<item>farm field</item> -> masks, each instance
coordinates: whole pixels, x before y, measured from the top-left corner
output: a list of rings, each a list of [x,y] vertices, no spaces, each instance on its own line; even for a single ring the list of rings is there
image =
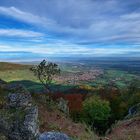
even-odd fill
[[[121,69],[118,69],[112,68],[112,64],[111,62],[107,60],[104,64],[111,64],[106,67],[102,64],[98,63],[94,63],[91,61],[85,63],[85,59],[84,61],[80,60],[77,61],[75,60],[68,62],[64,62],[58,63],[62,71],[61,70],[61,75],[55,78],[55,81],[53,81],[52,88],[56,89],[55,88],[57,85],[57,89],[61,91],[65,91],[66,90],[74,87],[78,85],[88,85],[92,87],[96,88],[104,86],[109,86],[107,85],[112,84],[115,86],[120,89],[127,88],[127,87],[135,78],[139,78],[139,73],[134,74],[130,71],[125,71],[120,68]],[[19,82],[24,85],[30,90],[34,89],[35,90],[42,90],[42,86],[39,81],[33,74],[29,69],[32,65],[33,64],[23,64],[5,63],[1,62],[0,65],[0,78],[8,82],[15,82],[13,83]],[[138,63],[136,63],[138,68]]]

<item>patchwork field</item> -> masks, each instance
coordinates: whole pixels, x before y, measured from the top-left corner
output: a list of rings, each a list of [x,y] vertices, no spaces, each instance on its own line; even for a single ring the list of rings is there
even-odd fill
[[[57,89],[61,91],[65,91],[66,90],[74,87],[78,85],[87,85],[96,88],[109,85],[111,84],[116,87],[120,89],[125,88],[136,78],[140,77],[139,76],[135,74],[133,74],[127,71],[119,70],[111,68],[106,69],[93,66],[92,64],[86,63],[77,63],[74,62],[70,63],[59,63],[61,70],[62,68],[61,75],[57,76],[52,84],[52,88],[56,89],[55,88],[57,85]],[[35,90],[40,90],[43,88],[39,81],[33,74],[29,69],[32,65],[26,65],[9,63],[5,63],[1,62],[0,65],[0,78],[8,82],[17,82],[23,84],[30,90],[34,89]]]

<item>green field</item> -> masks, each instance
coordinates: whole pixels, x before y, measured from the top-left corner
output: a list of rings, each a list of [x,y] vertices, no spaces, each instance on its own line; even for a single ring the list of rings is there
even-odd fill
[[[13,81],[27,80],[31,80],[32,81],[38,82],[38,80],[36,78],[28,69],[23,69],[25,70],[12,70],[0,71],[0,78],[8,82]]]
[[[4,80],[4,81],[24,84],[29,90],[38,90],[42,89],[42,86],[38,80],[29,69],[32,66],[27,65],[23,65],[7,63],[0,63],[0,79]],[[105,70],[105,72],[103,76],[97,78],[96,80],[88,82],[84,82],[83,84],[87,84],[91,86],[96,87],[106,86],[112,82],[112,80],[114,84],[118,89],[126,88],[132,80],[136,78],[136,75],[132,74],[130,74],[127,72],[118,70],[114,70],[108,69],[110,70]],[[55,87],[56,88],[62,91],[66,90],[74,86],[72,85],[57,85],[54,81],[53,87],[55,91]],[[75,72],[78,72],[73,70],[75,69],[67,69],[63,67],[63,71],[64,69],[66,74],[68,72],[70,71]],[[80,69],[77,70],[80,71]]]
[[[127,87],[131,82],[132,81],[138,76],[131,74],[128,73],[128,72],[117,70],[106,70],[104,75],[103,76],[96,79],[97,80],[89,83],[91,86],[106,86],[112,82],[116,87],[120,89],[124,88],[128,88]]]

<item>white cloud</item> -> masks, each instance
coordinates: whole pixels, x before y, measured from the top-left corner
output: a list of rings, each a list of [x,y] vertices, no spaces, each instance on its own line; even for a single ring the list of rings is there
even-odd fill
[[[106,1],[102,1],[102,5],[100,1],[82,0],[76,0],[78,1],[71,0],[67,0],[67,2],[64,0],[59,1],[53,0],[49,1],[35,2],[32,1],[28,2],[25,1],[15,6],[9,7],[0,7],[0,13],[6,15],[10,16],[17,19],[37,26],[46,30],[43,31],[50,31],[59,35],[59,34],[64,36],[64,39],[71,40],[79,40],[79,42],[82,40],[88,41],[99,42],[126,42],[129,40],[133,42],[135,41],[140,42],[140,11],[132,12],[128,12],[121,2],[114,0]],[[21,4],[24,4],[23,8]],[[38,6],[36,11],[36,5]],[[65,37],[66,34],[69,37]]]
[[[45,34],[32,31],[11,29],[9,30],[0,29],[0,36],[15,36],[28,37],[32,37],[33,41],[37,43],[47,42],[45,44],[41,45],[36,44],[35,47],[33,45],[25,47],[21,46],[16,47],[16,46],[11,47],[11,50],[25,51],[29,51],[34,53],[51,54],[75,54],[100,55],[121,54],[134,53],[135,51],[140,52],[139,47],[139,44],[136,49],[134,45],[136,43],[140,44],[140,19],[139,0],[135,0],[131,1],[124,2],[120,0],[108,0],[104,1],[92,0],[46,0],[39,1],[29,0],[19,1],[21,0],[15,0],[15,2],[10,4],[9,0],[5,0],[8,4],[0,7],[0,14],[2,14],[27,23],[33,25],[39,29],[41,29],[40,32],[48,32],[52,38],[57,41],[49,41],[45,38],[41,40],[37,38]],[[96,47],[96,43],[117,44],[132,44],[130,47],[123,48],[122,46],[111,46],[111,49],[107,46],[100,46],[100,48]],[[82,44],[82,42],[93,43],[92,49],[83,43],[85,47],[75,44],[77,43]],[[58,38],[59,39],[65,40],[67,43],[57,43]],[[137,1],[137,5],[135,2],[133,1]],[[133,4],[133,7],[130,6]],[[68,43],[69,42],[74,42],[72,43]]]
[[[123,16],[120,17],[126,20],[134,20],[132,19],[137,20],[139,20],[140,18],[140,13],[133,12],[133,13],[121,15]]]
[[[14,18],[25,22],[25,23],[29,23],[37,25],[40,25],[44,27],[45,26],[49,26],[49,27],[53,25],[54,23],[55,25],[54,21],[45,17],[32,14],[33,13],[26,12],[14,7],[0,7],[0,14],[2,14],[10,16]]]
[[[37,32],[28,30],[14,29],[0,29],[0,36],[9,37],[30,37],[28,38],[32,37],[30,38],[37,37],[41,37],[45,35],[42,33]]]
[[[123,46],[122,48],[119,46],[113,46],[115,47],[110,46],[107,48],[105,48],[105,46],[98,48],[99,47],[89,48],[88,46],[86,47],[82,47],[78,45],[61,43],[56,43],[54,47],[54,44],[45,44],[39,45],[41,44],[36,44],[36,46],[27,46],[25,47],[21,46],[11,45],[2,45],[1,43],[0,48],[1,52],[29,52],[35,54],[50,55],[55,56],[59,55],[60,56],[74,55],[97,56],[108,56],[112,55],[129,54],[135,54],[135,52],[140,53],[140,45],[134,45],[133,47],[131,46],[126,46],[124,50]]]
[[[39,17],[27,12],[22,11],[17,8],[13,7],[0,7],[0,13],[6,15],[11,16],[20,20],[31,23],[43,23],[41,22],[45,19]]]

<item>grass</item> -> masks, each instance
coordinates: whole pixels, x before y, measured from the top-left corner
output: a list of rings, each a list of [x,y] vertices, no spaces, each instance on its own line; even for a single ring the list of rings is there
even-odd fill
[[[31,66],[27,65],[15,64],[10,63],[0,62],[0,79],[1,79],[7,82],[22,84],[29,90],[31,90],[36,89],[34,90],[39,91],[43,88],[39,81],[33,74],[29,69]]]
[[[140,121],[140,117],[138,117],[134,118],[136,117],[126,120],[119,121],[118,123],[114,125],[112,133],[107,136],[108,137],[110,138],[108,139],[115,140],[139,140],[140,136],[140,127],[139,123]]]
[[[38,82],[37,78],[32,74],[34,73],[31,73],[28,69],[16,70],[17,69],[13,70],[0,71],[0,78],[4,80],[5,81],[9,82],[14,81],[26,80],[30,80],[33,81]]]

